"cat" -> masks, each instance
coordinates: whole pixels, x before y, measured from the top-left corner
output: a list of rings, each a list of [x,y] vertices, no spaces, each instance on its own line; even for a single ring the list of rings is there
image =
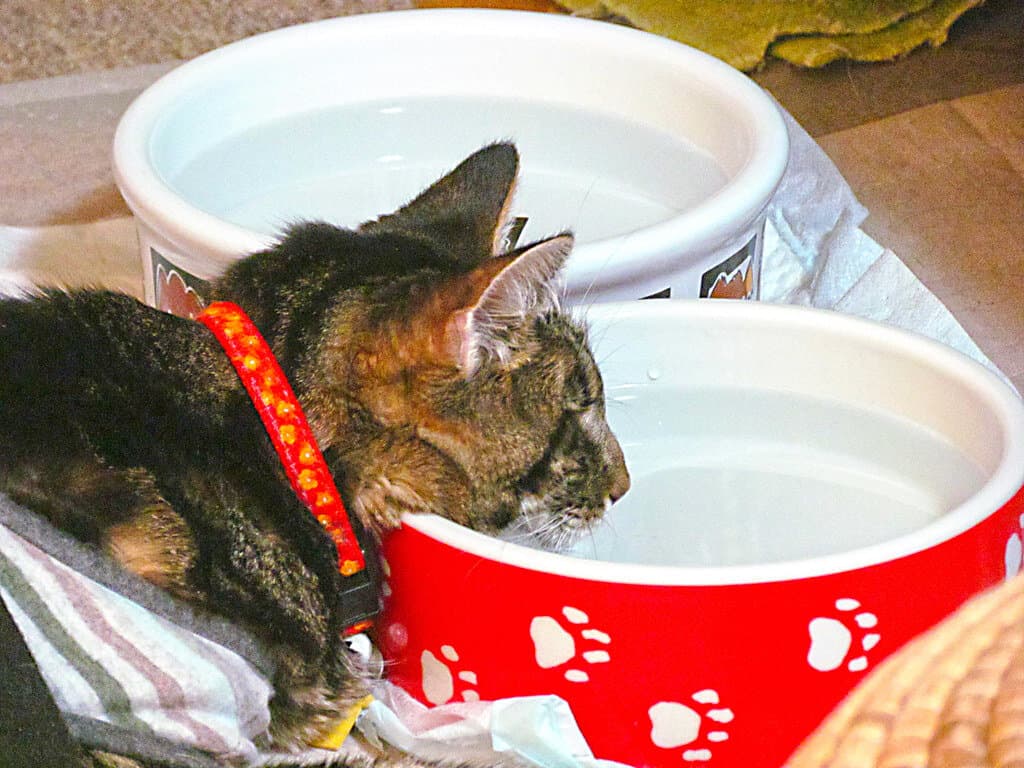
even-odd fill
[[[623,455],[605,420],[602,381],[581,325],[558,307],[559,276],[574,240],[566,233],[502,254],[502,236],[520,161],[514,145],[500,142],[480,149],[407,205],[351,230],[316,221],[295,224],[269,249],[240,260],[212,284],[210,299],[233,301],[244,308],[267,340],[298,396],[350,513],[376,539],[386,534],[405,512],[433,512],[480,531],[495,532],[518,520],[543,540],[557,547],[588,530],[630,485]],[[366,688],[363,673],[340,637],[339,576],[332,542],[293,493],[256,412],[223,350],[203,325],[158,311],[128,296],[99,290],[53,291],[0,302],[0,491],[80,542],[84,542],[175,598],[247,629],[268,649],[275,662],[267,749],[295,751],[316,740]],[[95,751],[84,764],[136,765]],[[384,755],[376,764],[421,765],[412,758]]]

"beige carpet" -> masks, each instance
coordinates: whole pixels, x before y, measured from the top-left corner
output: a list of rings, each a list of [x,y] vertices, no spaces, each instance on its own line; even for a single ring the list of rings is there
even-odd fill
[[[79,0],[0,0],[0,83],[95,71],[118,67],[188,59],[213,48],[253,34],[288,25],[342,15],[412,7],[411,0],[198,0],[114,0],[110,2]]]

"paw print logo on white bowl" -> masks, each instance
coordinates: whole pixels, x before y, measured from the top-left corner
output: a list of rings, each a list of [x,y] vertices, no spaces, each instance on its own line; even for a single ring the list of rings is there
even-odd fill
[[[431,704],[440,705],[447,703],[456,697],[457,688],[462,701],[479,701],[480,697],[477,691],[469,686],[477,685],[477,676],[475,672],[464,669],[456,672],[453,667],[459,663],[460,657],[452,645],[443,645],[440,649],[441,659],[429,650],[424,650],[421,655],[422,685],[424,696]]]
[[[1005,580],[1010,580],[1020,572],[1024,561],[1024,514],[1018,519],[1018,529],[1013,532],[1006,541],[1004,550]]]
[[[704,689],[693,694],[688,703],[661,701],[649,708],[648,713],[651,724],[651,741],[655,746],[666,749],[675,749],[686,747],[680,755],[685,762],[708,762],[713,756],[713,746],[729,739],[729,732],[723,727],[733,721],[735,715],[731,709],[721,706],[718,692],[712,689]]]
[[[540,668],[549,669],[569,665],[563,674],[567,681],[579,683],[588,682],[590,678],[587,668],[595,664],[610,662],[610,655],[607,649],[612,639],[607,633],[589,626],[590,618],[584,611],[566,605],[561,611],[563,619],[545,615],[532,618],[529,630],[535,653],[535,660]]]
[[[868,653],[880,642],[881,636],[877,631],[878,619],[872,612],[860,610],[862,605],[853,598],[841,598],[835,601],[835,615],[814,617],[809,623],[810,646],[807,656],[807,662],[813,669],[824,672],[835,670],[844,665],[851,672],[862,672],[869,666]]]

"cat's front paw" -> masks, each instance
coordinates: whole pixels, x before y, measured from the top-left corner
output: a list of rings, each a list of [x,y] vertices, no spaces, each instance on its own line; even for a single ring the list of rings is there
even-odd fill
[[[364,481],[355,494],[353,502],[356,514],[379,534],[399,526],[402,514],[406,512],[418,513],[431,511],[429,506],[419,494],[406,484],[393,481],[385,476],[379,476],[369,481]]]

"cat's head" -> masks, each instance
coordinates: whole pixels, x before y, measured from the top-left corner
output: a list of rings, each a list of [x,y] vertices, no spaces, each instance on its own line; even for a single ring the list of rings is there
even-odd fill
[[[480,530],[493,531],[517,521],[550,546],[564,546],[601,516],[609,504],[628,490],[629,478],[618,443],[607,426],[601,378],[587,343],[585,328],[559,308],[559,275],[572,247],[572,236],[564,233],[507,253],[501,251],[506,214],[518,171],[518,155],[511,144],[495,144],[477,152],[409,204],[352,232],[317,223],[295,226],[276,249],[243,263],[227,276],[223,290],[248,308],[289,371],[350,507],[377,531],[395,523],[403,511],[433,512]]]

